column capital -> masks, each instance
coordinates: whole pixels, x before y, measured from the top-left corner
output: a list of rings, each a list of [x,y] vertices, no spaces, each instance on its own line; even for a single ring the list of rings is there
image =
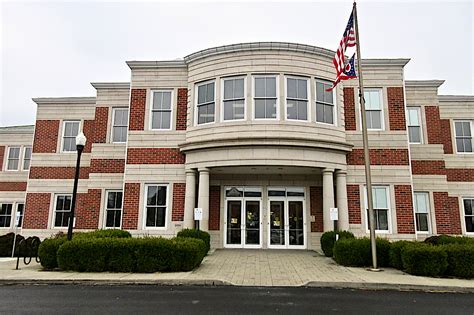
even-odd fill
[[[324,168],[321,170],[322,174],[329,173],[333,174],[334,173],[334,169],[332,168]]]
[[[198,172],[201,173],[209,173],[210,171],[210,169],[205,167],[201,167],[203,168],[198,168]]]
[[[343,170],[336,170],[335,173],[336,176],[347,176],[347,171]]]
[[[196,170],[194,169],[186,169],[185,171],[186,175],[194,175],[196,174]]]

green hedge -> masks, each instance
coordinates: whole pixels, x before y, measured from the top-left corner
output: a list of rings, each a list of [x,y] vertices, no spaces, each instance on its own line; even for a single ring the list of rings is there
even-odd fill
[[[195,238],[203,240],[206,245],[206,255],[210,248],[210,234],[207,232],[199,230],[193,229],[183,229],[177,233],[177,237],[180,238],[184,237],[184,238],[188,237],[189,238]]]
[[[46,269],[53,269],[58,267],[57,258],[57,252],[60,246],[67,241],[67,237],[60,237],[56,238],[45,239],[40,245],[38,251],[38,255],[40,259],[41,265]]]
[[[412,243],[405,246],[401,251],[401,256],[404,270],[408,273],[413,275],[437,277],[443,275],[448,265],[447,254],[443,247],[439,246],[434,246],[429,244],[419,243]]]
[[[348,231],[341,231],[337,232],[333,231],[329,231],[324,233],[323,233],[320,240],[322,250],[327,257],[333,257],[333,248],[336,241],[336,234],[340,235],[339,236],[339,240],[344,239],[353,239],[354,237],[353,233],[352,233]]]
[[[441,235],[437,235],[429,237],[423,242],[434,245],[459,244],[473,244],[474,246],[474,238],[470,237],[460,236],[451,236],[443,234]]]
[[[441,246],[447,255],[448,266],[446,270],[446,275],[452,276],[460,278],[465,278],[469,279],[474,278],[474,244],[449,244]]]
[[[372,258],[370,240],[369,238],[361,238],[355,239],[343,239],[336,242],[333,249],[335,261],[339,264],[346,266],[355,266],[357,267],[372,266]],[[377,251],[377,258],[378,266],[383,267],[387,267],[389,264],[389,258],[390,242],[384,239],[376,239]]]
[[[389,256],[389,266],[393,267],[394,268],[402,270],[403,268],[403,264],[401,256],[401,252],[405,246],[412,243],[413,242],[407,241],[398,241],[391,243],[390,247]]]
[[[131,234],[127,231],[118,229],[101,229],[103,230],[98,230],[90,232],[80,233],[75,233],[72,238],[80,238],[84,237],[89,238],[132,238]]]

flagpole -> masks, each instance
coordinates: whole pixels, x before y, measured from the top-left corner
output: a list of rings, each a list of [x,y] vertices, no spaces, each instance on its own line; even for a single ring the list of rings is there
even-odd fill
[[[359,83],[359,96],[361,108],[361,119],[363,139],[366,184],[367,190],[367,200],[369,215],[369,223],[371,247],[372,259],[372,263],[373,265],[371,270],[378,271],[376,250],[375,221],[373,205],[371,176],[370,163],[370,157],[368,145],[368,138],[366,120],[366,115],[364,94],[363,77],[361,62],[362,60],[360,52],[360,39],[359,35],[356,3],[354,0],[353,7],[353,14],[355,30],[356,40],[357,60]]]

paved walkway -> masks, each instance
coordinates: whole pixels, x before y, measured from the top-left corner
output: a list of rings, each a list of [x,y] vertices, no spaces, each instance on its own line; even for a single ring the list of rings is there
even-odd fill
[[[313,251],[281,250],[216,250],[206,257],[200,267],[191,272],[140,274],[134,273],[87,273],[42,271],[40,265],[33,262],[26,267],[21,261],[19,270],[15,270],[16,260],[5,258],[0,259],[0,283],[19,283],[44,282],[48,283],[81,282],[120,284],[127,283],[184,284],[229,285],[254,286],[309,286],[378,289],[396,289],[409,290],[474,292],[474,280],[444,279],[412,276],[388,267],[381,272],[373,272],[360,268],[349,268],[337,265],[333,260]]]

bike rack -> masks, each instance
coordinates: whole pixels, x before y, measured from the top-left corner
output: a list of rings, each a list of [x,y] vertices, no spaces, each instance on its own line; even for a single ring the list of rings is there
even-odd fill
[[[25,254],[23,257],[23,261],[25,265],[27,265],[31,263],[33,257],[34,257],[36,262],[40,264],[40,260],[37,254],[39,245],[41,242],[39,238],[34,236],[30,244],[27,243],[26,239],[22,239],[15,248],[15,249],[18,253],[16,266],[16,270],[18,270],[21,256],[22,249],[23,249]],[[34,256],[31,254],[35,252]]]

